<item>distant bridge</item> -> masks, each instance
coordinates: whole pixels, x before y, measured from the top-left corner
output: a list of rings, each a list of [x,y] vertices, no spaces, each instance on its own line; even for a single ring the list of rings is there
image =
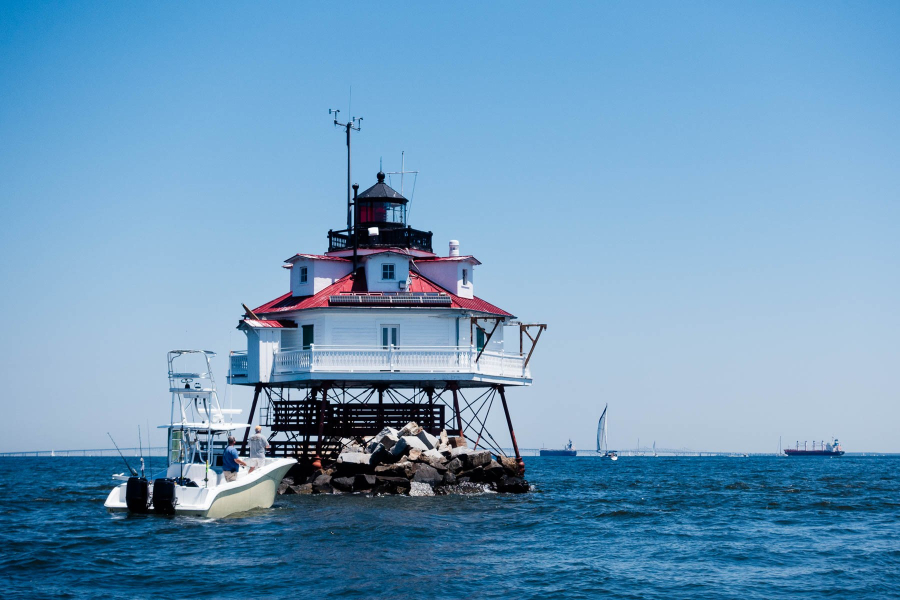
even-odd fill
[[[103,449],[45,450],[6,452],[0,452],[0,457],[111,457],[118,456],[118,452],[115,448]],[[686,448],[674,449],[655,448],[655,456],[714,456],[741,457],[750,455],[750,453],[718,451],[699,451]],[[158,447],[146,448],[131,447],[119,449],[125,457],[166,457],[167,447]],[[654,449],[650,446],[631,449],[614,450],[619,456],[642,457],[654,457]],[[519,449],[523,456],[539,456],[540,448]],[[599,455],[593,450],[577,450],[577,456],[584,457],[596,457]],[[514,456],[513,449],[502,449],[509,456]],[[771,455],[774,453],[754,453],[755,456]]]
[[[734,457],[742,457],[751,455],[751,453],[728,451],[702,451],[685,448],[673,449],[665,448],[639,447],[630,449],[619,449],[611,448],[610,451],[615,451],[619,456],[640,457],[666,456],[707,457],[717,456]],[[528,449],[520,449],[523,456],[539,456],[540,449],[534,448]],[[595,450],[577,450],[577,456],[582,457],[599,456]],[[770,456],[775,453],[752,453],[756,456]]]
[[[44,450],[32,451],[0,452],[0,457],[101,457],[118,456],[119,451],[114,448],[112,449],[88,449],[66,450]],[[127,457],[138,457],[143,456],[166,457],[167,447],[162,447],[142,448],[135,447],[133,448],[119,448],[122,454]]]

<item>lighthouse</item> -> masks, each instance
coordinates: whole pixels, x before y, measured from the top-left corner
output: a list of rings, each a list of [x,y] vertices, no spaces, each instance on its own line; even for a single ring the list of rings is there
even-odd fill
[[[344,444],[364,440],[388,427],[401,427],[412,421],[436,436],[442,429],[502,456],[511,445],[521,473],[525,470],[515,437],[507,395],[511,388],[532,385],[531,358],[546,324],[522,323],[513,314],[477,296],[475,271],[482,263],[472,255],[462,254],[459,242],[451,239],[443,256],[434,251],[431,232],[412,228],[407,222],[409,201],[385,182],[385,173],[377,172],[375,184],[361,192],[354,184],[347,229],[327,231],[327,250],[322,254],[295,253],[284,261],[290,291],[246,311],[237,328],[246,335],[247,349],[230,353],[229,383],[254,387],[250,421],[257,419],[271,430],[270,445],[273,455],[294,457],[311,468],[320,468],[337,458]],[[504,412],[509,438],[486,429],[488,413],[501,407]]]

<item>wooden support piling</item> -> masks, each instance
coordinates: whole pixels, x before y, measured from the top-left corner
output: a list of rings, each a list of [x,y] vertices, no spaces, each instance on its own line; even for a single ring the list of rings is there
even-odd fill
[[[258,383],[254,387],[254,395],[248,419],[248,426],[245,430],[240,451],[241,456],[245,453],[250,430],[253,420],[258,400],[262,388],[262,384]]]
[[[513,446],[517,465],[517,469],[519,476],[524,476],[525,468],[523,459],[519,451],[506,399],[505,394],[504,386],[500,385],[495,387],[500,395],[506,418]]]
[[[324,430],[325,411],[327,400],[328,385],[322,387],[322,398],[319,405],[317,424],[317,432],[316,453],[314,457],[312,465],[314,469],[322,469],[322,464],[321,459]]]
[[[452,394],[453,398],[455,415],[456,415],[458,433],[459,437],[464,438],[464,433],[462,420],[459,406],[458,397],[458,385],[454,383],[450,387]]]

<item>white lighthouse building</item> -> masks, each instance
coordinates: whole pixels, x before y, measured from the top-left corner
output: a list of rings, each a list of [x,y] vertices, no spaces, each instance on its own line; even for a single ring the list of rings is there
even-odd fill
[[[335,458],[343,441],[377,434],[385,426],[401,427],[411,420],[435,434],[445,428],[467,438],[469,442],[502,453],[502,446],[485,427],[486,416],[497,395],[505,412],[512,445],[523,470],[507,404],[506,388],[531,384],[530,358],[545,325],[520,323],[513,314],[477,296],[475,270],[481,263],[474,256],[460,254],[459,242],[451,241],[446,255],[439,256],[432,249],[432,233],[411,228],[407,223],[407,200],[385,183],[385,175],[379,171],[376,184],[359,194],[355,185],[350,228],[328,232],[328,251],[323,254],[295,254],[285,261],[287,292],[247,312],[237,327],[246,334],[247,349],[231,353],[229,383],[255,387],[251,419],[259,405],[261,421],[273,430],[270,442],[275,454],[294,456],[315,466]]]

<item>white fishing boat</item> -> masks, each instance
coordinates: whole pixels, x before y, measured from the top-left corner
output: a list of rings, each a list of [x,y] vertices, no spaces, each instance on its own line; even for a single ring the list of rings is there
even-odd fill
[[[618,460],[618,456],[616,451],[609,451],[608,446],[607,415],[608,404],[605,406],[598,423],[597,434],[597,453],[601,455],[601,458],[607,458],[614,461]]]
[[[213,352],[193,350],[176,350],[168,353],[169,380],[172,397],[170,423],[159,427],[168,431],[166,470],[144,477],[144,462],[142,457],[140,474],[133,470],[131,476],[117,474],[113,479],[126,480],[111,491],[104,505],[111,512],[150,513],[218,518],[253,509],[271,507],[282,478],[296,462],[293,458],[266,458],[261,465],[251,471],[242,465],[233,481],[228,482],[214,464],[227,444],[226,437],[235,430],[246,430],[250,425],[226,422],[226,418],[240,413],[240,409],[223,409],[219,402],[210,363]],[[176,361],[181,368],[183,362],[191,362],[193,367],[201,367],[192,371],[176,368]]]

